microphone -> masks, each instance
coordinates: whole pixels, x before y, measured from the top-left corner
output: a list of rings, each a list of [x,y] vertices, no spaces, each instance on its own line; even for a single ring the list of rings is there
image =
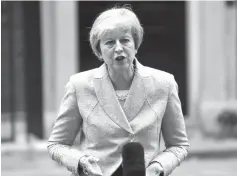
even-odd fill
[[[123,164],[122,162],[123,170],[123,176],[145,176],[146,174],[145,164],[144,153],[144,149],[142,145],[140,143],[136,142],[133,142],[125,144],[122,150],[122,154]]]

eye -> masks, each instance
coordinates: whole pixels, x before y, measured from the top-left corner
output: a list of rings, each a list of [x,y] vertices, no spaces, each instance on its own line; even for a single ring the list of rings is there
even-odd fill
[[[107,42],[106,40],[105,45],[109,45],[110,46],[114,44],[114,41],[112,40],[108,41]]]
[[[122,44],[123,43],[127,43],[131,40],[125,38],[120,40]]]

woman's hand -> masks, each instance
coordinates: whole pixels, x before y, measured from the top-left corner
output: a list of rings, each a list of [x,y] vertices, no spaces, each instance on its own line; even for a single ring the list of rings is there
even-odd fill
[[[98,163],[99,159],[95,157],[91,156],[86,156],[88,155],[84,156],[80,159],[79,164],[82,169],[83,172],[88,176],[101,176],[103,175],[100,167]]]
[[[154,163],[150,164],[146,170],[146,176],[163,176],[164,170],[162,166],[157,162],[152,162]]]

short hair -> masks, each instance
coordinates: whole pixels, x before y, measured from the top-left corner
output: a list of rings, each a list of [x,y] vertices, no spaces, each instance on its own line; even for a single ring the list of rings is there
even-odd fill
[[[135,13],[132,10],[130,6],[125,5],[121,7],[117,6],[116,6],[105,11],[99,14],[99,15],[95,20],[93,24],[89,34],[89,38],[90,44],[94,54],[98,57],[99,60],[101,60],[99,56],[100,56],[100,51],[99,42],[101,38],[104,34],[109,31],[111,26],[107,24],[110,22],[120,21],[124,20],[129,23],[128,25],[124,24],[126,25],[118,26],[125,30],[131,30],[132,36],[134,40],[135,45],[135,49],[138,50],[142,42],[144,32],[139,20]]]

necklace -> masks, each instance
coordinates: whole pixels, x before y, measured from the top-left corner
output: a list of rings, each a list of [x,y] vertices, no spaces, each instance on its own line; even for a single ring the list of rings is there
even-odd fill
[[[129,90],[116,90],[115,92],[118,99],[122,101],[126,100],[126,99],[128,96]]]

